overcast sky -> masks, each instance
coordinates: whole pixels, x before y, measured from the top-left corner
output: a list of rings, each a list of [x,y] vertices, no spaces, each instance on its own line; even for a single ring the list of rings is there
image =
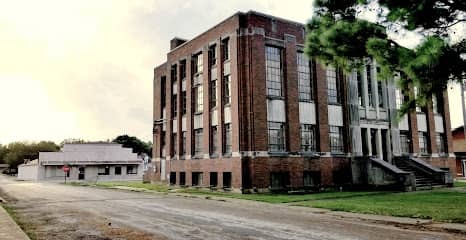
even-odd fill
[[[152,75],[154,67],[164,62],[169,48],[169,40],[175,36],[189,39],[199,34],[238,11],[254,10],[305,23],[310,18],[312,10],[311,1],[307,0],[292,1],[274,0],[246,0],[224,1],[214,0],[192,1],[185,0],[155,1],[82,0],[70,1],[61,0],[53,1],[20,1],[0,1],[0,144],[6,144],[12,141],[33,140],[50,140],[59,142],[66,138],[81,138],[87,140],[102,140],[111,139],[121,134],[134,135],[144,140],[151,140],[152,128]],[[452,114],[453,127],[458,126],[462,120],[460,114]],[[460,113],[460,104],[453,104],[451,110]],[[459,103],[459,94],[456,90],[456,97],[450,97],[453,102]]]

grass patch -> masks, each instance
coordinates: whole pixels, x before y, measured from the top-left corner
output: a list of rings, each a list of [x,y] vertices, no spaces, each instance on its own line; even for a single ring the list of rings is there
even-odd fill
[[[454,183],[454,187],[466,187],[466,181],[455,181]]]
[[[420,218],[446,222],[466,223],[466,205],[463,203],[466,198],[466,192],[460,187],[466,187],[466,182],[455,182],[455,188],[451,189],[440,189],[432,191],[404,192],[381,192],[369,191],[347,192],[323,192],[308,194],[298,194],[294,195],[286,194],[267,193],[257,194],[244,194],[228,192],[212,191],[206,189],[186,188],[172,188],[165,184],[156,184],[136,182],[98,182],[95,186],[106,187],[113,187],[120,186],[151,190],[161,192],[166,192],[173,190],[178,193],[206,196],[206,200],[212,197],[218,197],[249,200],[271,203],[275,204],[284,203],[293,203],[293,205],[309,207],[323,208],[336,211],[341,211],[392,216]],[[87,183],[69,183],[73,185],[95,185]]]
[[[395,193],[380,195],[357,196],[343,199],[321,200],[308,201],[295,204],[295,205],[302,206],[322,208],[338,211],[342,211],[371,214],[430,219],[437,221],[466,223],[466,205],[463,203],[466,198],[466,192],[462,192],[448,189],[440,189],[442,190]]]
[[[168,185],[162,184],[142,183],[143,182],[122,181],[116,181],[114,182],[99,182],[95,183],[89,182],[71,182],[68,184],[75,186],[94,186],[110,188],[115,187],[127,187],[141,189],[150,190],[160,192],[168,192],[170,189]]]
[[[3,207],[6,211],[11,217],[26,234],[31,240],[36,240],[37,238],[37,236],[35,232],[36,229],[35,226],[29,223],[22,220],[18,215],[15,209],[7,204],[5,203],[0,203],[0,207]]]
[[[225,192],[220,192],[197,189],[180,189],[178,192],[200,195],[204,195],[222,197],[238,199],[250,200],[271,203],[286,203],[308,201],[312,200],[327,199],[338,199],[351,197],[356,196],[376,195],[381,194],[388,194],[385,192],[325,192],[306,194],[298,194],[294,195],[286,194],[264,193],[258,194],[244,194]]]

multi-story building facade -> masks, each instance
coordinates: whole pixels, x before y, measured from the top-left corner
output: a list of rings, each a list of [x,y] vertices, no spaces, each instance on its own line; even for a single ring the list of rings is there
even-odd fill
[[[397,110],[407,95],[396,89],[395,80],[377,80],[377,63],[368,59],[365,68],[345,75],[338,68],[322,65],[304,55],[305,29],[303,24],[251,11],[246,13],[237,13],[200,35],[188,41],[176,38],[171,41],[171,49],[167,56],[167,61],[154,69],[154,145],[153,149],[154,167],[151,175],[152,179],[166,181],[176,185],[226,187],[236,189],[254,189],[261,190],[349,184],[400,184],[409,185],[409,179],[418,178],[418,174],[409,174],[410,170],[405,163],[438,174],[443,172],[430,164],[455,172],[455,161],[452,153],[447,91],[440,92],[426,108],[419,108],[400,119],[396,117]]]

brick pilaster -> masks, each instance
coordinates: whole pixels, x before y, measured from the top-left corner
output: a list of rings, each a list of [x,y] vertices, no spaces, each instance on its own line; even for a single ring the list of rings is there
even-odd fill
[[[330,152],[329,139],[328,111],[328,102],[327,89],[326,72],[325,67],[318,63],[315,63],[314,67],[316,80],[316,100],[315,98],[316,104],[316,112],[317,116],[316,116],[318,128],[318,134],[320,137],[319,142],[318,151],[323,152]]]
[[[299,109],[298,83],[297,68],[297,57],[296,40],[295,36],[285,35],[285,44],[284,59],[285,71],[284,86],[286,95],[286,110],[288,129],[288,150],[292,152],[299,152],[301,147],[300,134]]]

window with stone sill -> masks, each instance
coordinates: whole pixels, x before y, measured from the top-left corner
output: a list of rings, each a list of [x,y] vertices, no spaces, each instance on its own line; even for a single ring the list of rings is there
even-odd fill
[[[409,135],[409,131],[400,131],[400,149],[402,154],[409,154],[410,150],[410,144]]]
[[[231,154],[232,150],[232,136],[231,123],[227,123],[225,124],[224,125],[224,154]]]
[[[368,63],[365,67],[366,71],[367,86],[368,98],[368,104],[370,107],[374,107],[375,105],[374,100],[374,96],[372,86],[372,70],[371,72],[372,66],[369,64]]]
[[[283,77],[282,66],[282,54],[280,48],[270,46],[266,46],[266,79],[267,95],[273,97],[283,97],[282,86]]]
[[[298,52],[297,55],[298,80],[299,98],[300,102],[301,101],[307,102],[313,100],[312,78],[312,74],[310,65],[311,61],[307,58],[303,52]]]
[[[194,156],[200,157],[203,153],[203,147],[202,149],[203,141],[203,129],[195,129],[194,132]]]
[[[231,79],[230,75],[227,75],[223,77],[224,91],[224,104],[226,105],[231,104]]]
[[[428,144],[428,134],[427,132],[419,131],[418,135],[419,141],[419,152],[422,154],[427,154],[429,153]]]
[[[227,39],[222,40],[222,45],[221,43],[222,48],[222,52],[223,56],[222,60],[225,61],[229,59],[230,57],[230,45],[228,37]]]
[[[202,113],[203,111],[203,86],[201,85],[197,85],[197,86],[193,88],[194,102],[194,113]]]
[[[328,66],[327,67],[326,73],[327,83],[328,103],[329,104],[341,104],[342,102],[340,86],[340,82],[337,76],[337,71],[334,67]]]
[[[186,78],[186,60],[182,60],[180,63],[180,79],[182,79],[182,80]]]
[[[331,153],[337,154],[341,154],[344,153],[343,136],[343,127],[339,126],[329,126],[329,131],[330,149]]]
[[[446,154],[446,146],[445,135],[442,133],[438,133],[436,134],[436,138],[437,152],[440,154]]]
[[[181,147],[181,151],[180,151],[182,156],[185,156],[186,154],[186,147],[187,137],[187,133],[186,131],[182,131],[181,142],[182,140]]]
[[[316,152],[316,136],[315,132],[316,130],[315,125],[307,124],[301,124],[301,151],[304,152]]]
[[[218,147],[218,131],[217,126],[213,126],[211,127],[210,136],[211,154],[212,155],[213,155],[217,154],[219,150]]]
[[[209,67],[216,65],[217,59],[216,49],[216,45],[213,45],[209,47],[208,55],[209,63]]]
[[[193,74],[195,74],[202,73],[203,69],[203,57],[202,52],[200,53],[195,55],[194,54],[192,63],[193,67]]]
[[[214,81],[210,81],[210,107],[211,109],[216,107],[217,103],[217,82],[215,79]]]
[[[269,151],[272,152],[282,152],[286,151],[285,144],[286,144],[285,139],[286,134],[285,133],[285,123],[281,122],[268,122],[268,139]]]

